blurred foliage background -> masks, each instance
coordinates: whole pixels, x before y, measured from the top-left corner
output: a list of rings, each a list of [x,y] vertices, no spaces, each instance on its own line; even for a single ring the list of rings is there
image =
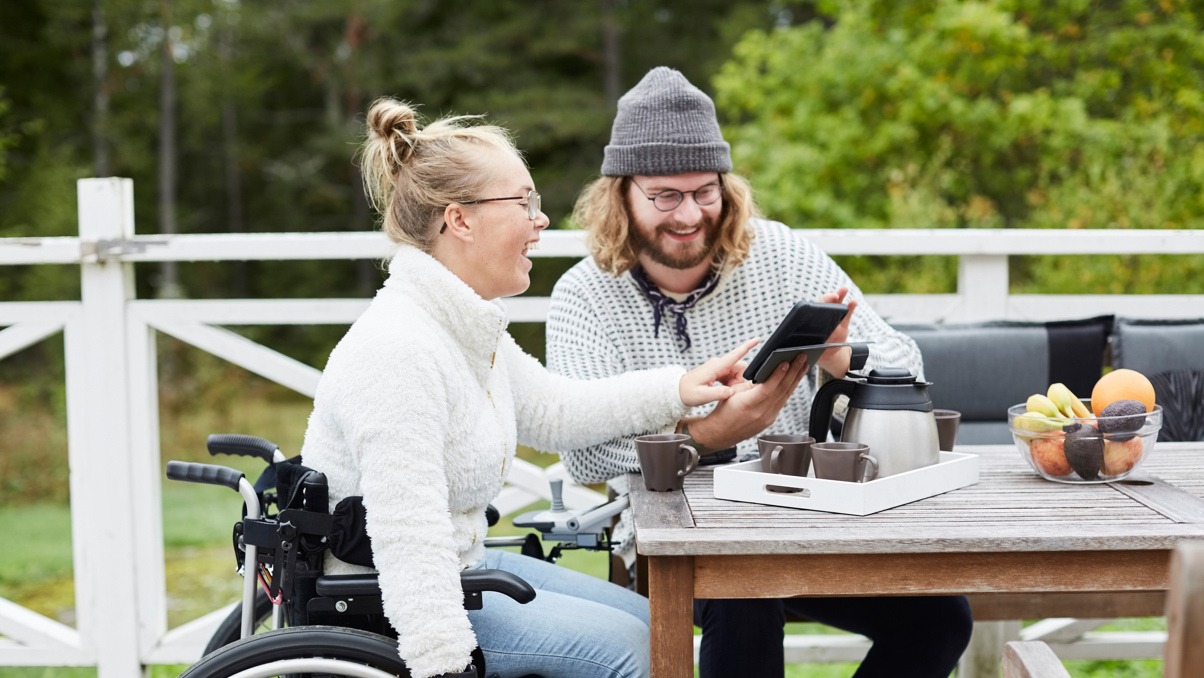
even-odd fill
[[[0,238],[76,235],[76,178],[117,175],[134,179],[139,234],[371,230],[375,225],[352,161],[369,102],[386,94],[420,104],[425,115],[480,114],[515,131],[556,229],[563,227],[579,189],[597,174],[617,98],[655,65],[673,66],[714,97],[737,171],[751,179],[764,214],[798,228],[1204,229],[1204,0],[599,0],[568,2],[549,0],[20,0],[0,3]],[[72,602],[62,344],[53,338],[0,361],[0,523],[37,527],[0,556],[0,595],[69,622]],[[174,340],[159,337],[163,456],[200,459],[207,432],[238,429],[274,439],[295,452],[310,408],[306,399]],[[367,297],[383,279],[379,261],[138,265],[138,296],[208,298]],[[1204,293],[1204,256],[1064,257],[1013,257],[1011,279],[1015,292]],[[949,257],[840,257],[866,292],[950,292],[956,288],[956,263]],[[223,563],[229,519],[212,519],[214,532],[198,536],[196,518],[229,501],[164,488],[169,568],[203,561],[194,548]],[[0,301],[79,299],[78,266],[0,266]],[[237,327],[256,340],[320,368],[344,327]],[[544,296],[572,260],[540,259],[530,293]],[[513,333],[533,353],[542,357],[542,324],[514,326]],[[183,586],[210,587],[193,569],[172,579],[173,606]],[[1074,675],[1122,675],[1122,664],[1109,662]],[[1131,662],[1123,675],[1155,675]]]
[[[352,160],[368,104],[386,94],[419,103],[427,117],[474,112],[516,131],[555,227],[563,227],[579,188],[597,174],[617,98],[655,64],[676,67],[713,96],[739,172],[751,178],[764,213],[798,228],[1201,228],[1204,217],[1204,39],[1201,0],[1013,0],[900,3],[884,0],[598,0],[593,2],[425,0],[280,0],[268,3],[233,0],[28,0],[0,6],[0,237],[71,235],[76,232],[75,178],[111,175],[133,177],[139,233],[190,233],[369,230],[376,227]],[[207,298],[369,296],[382,280],[381,263],[312,261],[139,265],[139,296]],[[1155,257],[1014,257],[1011,281],[1018,292],[1199,293],[1204,285],[1204,257],[1169,254]],[[160,340],[165,408],[214,407],[257,388],[242,373],[175,342]],[[0,363],[0,403],[11,416],[37,404],[51,421],[62,420],[62,346],[48,340]],[[841,262],[868,292],[949,292],[955,288],[955,262],[947,257],[841,257]],[[0,300],[78,299],[78,270],[71,266],[6,267],[0,273]],[[344,327],[239,327],[252,338],[320,368]],[[0,486],[10,498],[63,494],[62,482],[15,481],[14,463],[0,453]],[[531,294],[546,294],[571,260],[543,260],[536,266]],[[518,340],[541,357],[542,325],[515,325]]]

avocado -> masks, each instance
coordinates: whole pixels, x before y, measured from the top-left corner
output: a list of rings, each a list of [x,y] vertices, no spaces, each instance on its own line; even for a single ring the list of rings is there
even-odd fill
[[[1135,432],[1141,429],[1145,422],[1146,409],[1144,403],[1134,400],[1119,400],[1108,405],[1102,412],[1098,421],[1100,431],[1104,433],[1109,440],[1126,441],[1134,437]]]
[[[1066,434],[1064,449],[1067,460],[1076,473],[1085,480],[1096,480],[1104,460],[1104,447],[1103,440],[1096,428],[1089,426],[1082,426]]]

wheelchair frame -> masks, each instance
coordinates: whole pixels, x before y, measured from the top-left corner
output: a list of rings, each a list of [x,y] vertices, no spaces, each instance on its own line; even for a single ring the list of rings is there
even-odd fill
[[[237,469],[209,464],[169,461],[166,470],[169,479],[226,486],[239,492],[244,502],[244,518],[235,525],[233,539],[236,559],[244,581],[241,604],[217,629],[201,660],[187,670],[180,678],[262,678],[286,674],[373,678],[410,675],[397,653],[396,636],[384,617],[377,575],[326,575],[322,569],[333,527],[324,474],[302,467],[285,492],[250,483]],[[523,553],[555,562],[563,549],[611,550],[606,526],[627,504],[626,497],[581,512],[566,511],[560,498],[560,480],[552,480],[553,503],[550,509],[525,513],[514,520],[515,526],[539,529],[544,539],[556,542],[548,557],[535,537],[486,538],[486,546],[523,546]],[[460,572],[466,610],[481,609],[484,591],[500,592],[523,604],[533,599],[536,593],[528,583],[509,572],[486,569]],[[254,436],[235,434],[211,434],[206,445],[211,455],[230,454],[263,459],[274,476],[288,461],[274,443]],[[478,648],[465,672],[446,674],[446,678],[484,676],[484,657]],[[256,627],[267,618],[270,609],[271,631],[255,634]],[[230,642],[236,619],[240,640]],[[498,513],[491,508],[489,525],[496,523]]]

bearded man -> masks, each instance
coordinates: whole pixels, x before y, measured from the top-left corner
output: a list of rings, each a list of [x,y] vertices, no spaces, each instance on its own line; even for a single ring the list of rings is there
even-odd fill
[[[828,342],[872,342],[867,368],[902,365],[922,378],[922,357],[915,343],[875,314],[847,273],[800,232],[759,217],[748,182],[731,171],[730,148],[720,132],[713,101],[676,70],[658,66],[620,99],[600,177],[584,190],[574,209],[574,221],[588,232],[590,256],[570,269],[555,286],[546,325],[549,369],[582,380],[673,364],[696,365],[751,336],[767,337],[799,300],[846,303],[850,311]],[[972,622],[965,597],[868,597],[820,599],[695,600],[695,623],[702,628],[700,676],[783,677],[783,627],[787,618],[804,618],[868,636],[873,644],[855,677],[947,678],[969,641]],[[741,457],[756,456],[755,438],[762,434],[807,434],[812,400],[821,382],[846,375],[852,351],[846,347],[825,351],[813,371],[803,355],[761,384],[740,383],[736,394],[715,406],[699,408],[675,424],[705,458],[735,449]],[[561,454],[569,472],[578,482],[609,482],[622,492],[627,473],[640,471],[632,436]],[[626,520],[615,530],[620,554],[629,567],[635,558]]]

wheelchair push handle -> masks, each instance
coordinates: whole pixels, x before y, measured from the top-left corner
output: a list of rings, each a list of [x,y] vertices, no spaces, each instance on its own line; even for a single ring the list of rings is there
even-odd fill
[[[275,443],[260,437],[242,434],[210,434],[207,439],[207,449],[211,455],[225,454],[254,457],[261,459],[269,464],[284,460],[283,455]]]
[[[215,465],[176,461],[168,461],[166,474],[169,479],[190,482],[226,486],[236,491],[240,491],[240,484],[244,478],[244,474],[240,471],[227,467]]]

